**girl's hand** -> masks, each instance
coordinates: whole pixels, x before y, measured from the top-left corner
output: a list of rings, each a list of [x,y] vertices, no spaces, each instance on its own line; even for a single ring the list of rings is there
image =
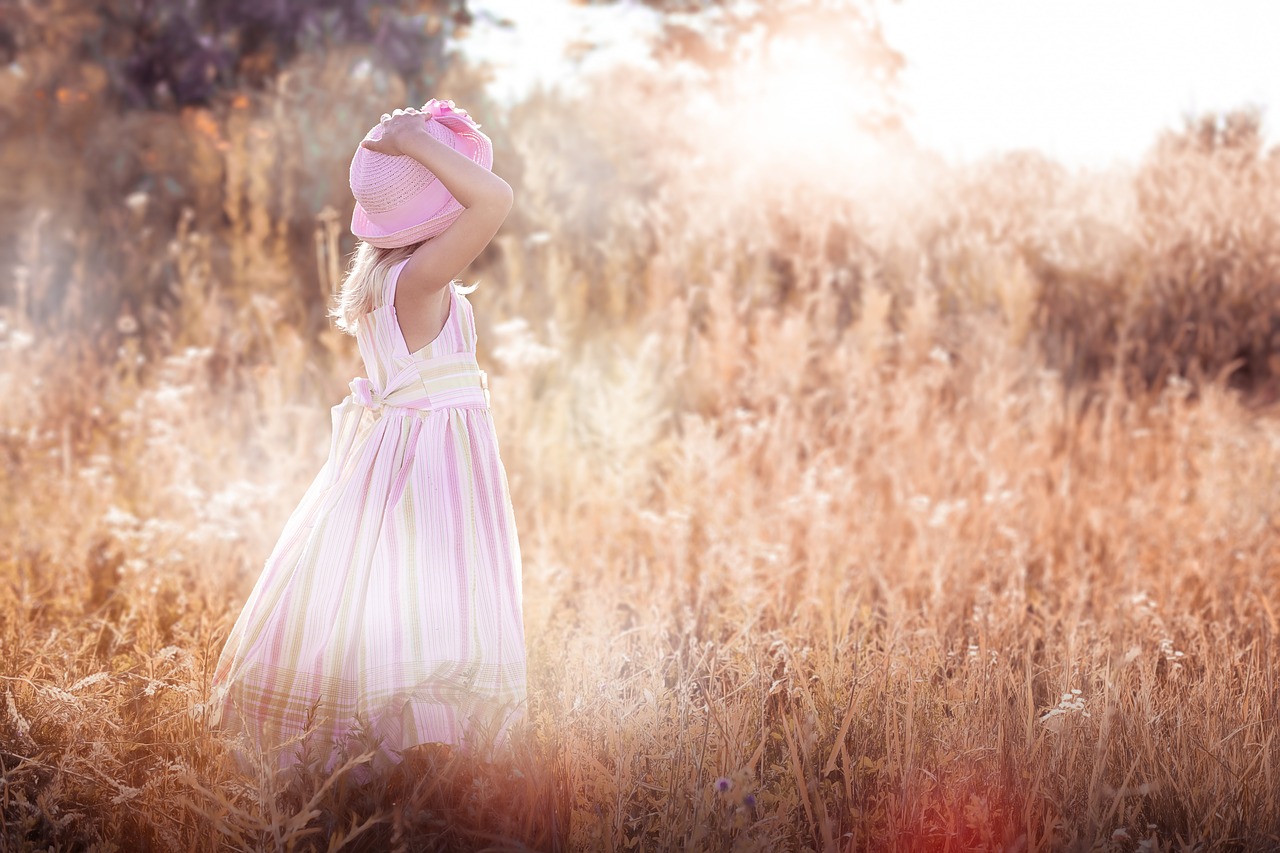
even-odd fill
[[[382,137],[376,140],[366,138],[360,143],[361,147],[380,153],[392,156],[407,155],[411,139],[420,136],[430,136],[426,131],[426,122],[431,120],[431,116],[412,107],[407,109],[395,109],[392,114],[383,114],[381,118]]]

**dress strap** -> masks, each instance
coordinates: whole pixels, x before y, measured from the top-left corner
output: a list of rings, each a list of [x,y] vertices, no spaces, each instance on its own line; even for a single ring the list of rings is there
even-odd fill
[[[383,295],[382,306],[394,306],[394,301],[399,277],[404,267],[411,258],[406,258],[391,267],[387,272],[385,282],[383,286]]]
[[[459,290],[455,281],[450,282],[450,286],[453,290],[455,295],[460,297],[456,301],[464,306],[463,310],[464,318],[460,318],[459,325],[465,340],[465,344],[473,353],[477,347],[477,333],[475,323],[473,306],[465,296],[465,290]]]

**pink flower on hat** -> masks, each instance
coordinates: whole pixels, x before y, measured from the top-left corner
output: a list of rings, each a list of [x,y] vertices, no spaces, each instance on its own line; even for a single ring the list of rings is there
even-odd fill
[[[470,117],[466,110],[456,106],[453,100],[432,99],[422,106],[422,111],[437,119],[451,116],[461,118],[477,128],[481,126]]]

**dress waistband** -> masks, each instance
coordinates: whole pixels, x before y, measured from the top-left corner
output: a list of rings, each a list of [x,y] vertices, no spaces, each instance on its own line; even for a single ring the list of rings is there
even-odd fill
[[[410,417],[425,418],[430,415],[446,409],[482,409],[489,408],[487,396],[473,400],[455,402],[442,406],[438,405],[431,408],[395,406],[384,405],[374,409],[379,417]]]
[[[369,378],[357,377],[350,382],[351,394],[344,403],[369,409],[377,413],[422,416],[430,412],[448,408],[485,408],[491,404],[486,372],[480,368],[472,352],[461,352],[454,354],[408,362],[380,388]]]
[[[350,455],[361,433],[367,410],[373,413],[375,423],[389,416],[419,419],[445,409],[485,409],[491,406],[486,372],[480,369],[473,352],[466,352],[406,361],[379,389],[370,378],[358,377],[350,382],[351,393],[340,403],[331,409],[333,430],[328,465],[328,484],[333,485],[347,468]]]

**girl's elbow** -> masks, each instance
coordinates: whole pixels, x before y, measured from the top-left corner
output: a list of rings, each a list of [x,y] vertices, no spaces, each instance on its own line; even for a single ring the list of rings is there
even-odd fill
[[[514,202],[514,192],[511,186],[503,179],[498,178],[494,189],[494,203],[505,212],[509,212]]]
[[[485,188],[484,192],[473,200],[471,206],[478,211],[483,211],[486,217],[495,217],[500,221],[505,219],[514,204],[514,193],[511,186],[504,180],[494,175],[494,181]]]

